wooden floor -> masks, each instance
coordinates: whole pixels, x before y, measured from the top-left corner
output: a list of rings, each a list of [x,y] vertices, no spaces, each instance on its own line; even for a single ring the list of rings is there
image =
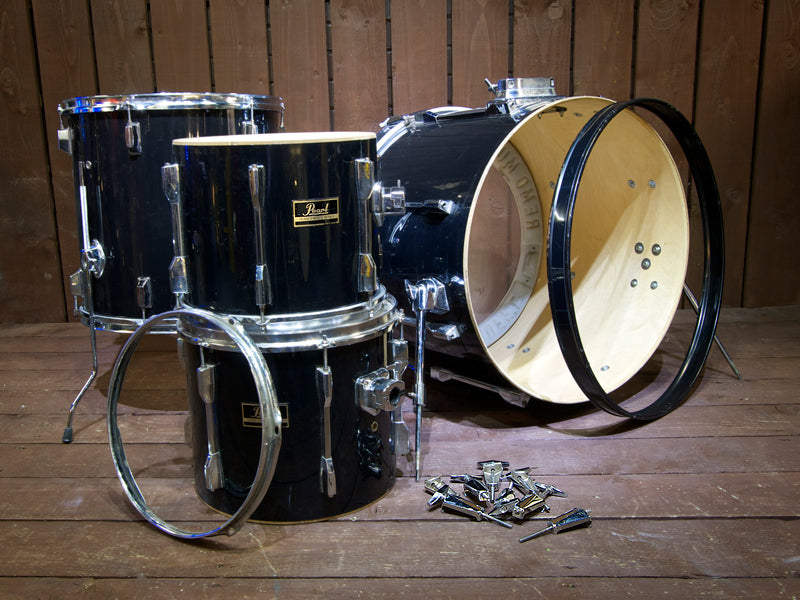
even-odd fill
[[[99,334],[101,364],[97,382],[77,409],[74,443],[61,444],[67,408],[89,371],[89,330],[78,324],[4,325],[0,337],[0,596],[31,598],[316,598],[549,598],[799,598],[800,589],[800,306],[784,308],[725,310],[718,333],[745,378],[738,382],[716,348],[692,396],[683,406],[657,422],[635,427],[585,405],[565,407],[537,403],[527,409],[512,408],[490,393],[454,384],[429,383],[429,404],[423,423],[423,477],[473,471],[479,459],[503,459],[514,467],[531,466],[535,478],[567,490],[569,497],[551,499],[552,516],[577,506],[591,511],[593,526],[520,543],[518,538],[543,526],[542,516],[509,529],[428,508],[426,494],[406,457],[400,457],[398,482],[384,498],[359,512],[326,522],[294,525],[246,524],[238,535],[195,543],[173,540],[142,520],[129,504],[116,477],[105,432],[105,391],[120,337]],[[183,417],[170,409],[183,395],[171,343],[162,336],[135,354],[145,376],[128,375],[125,392],[132,405],[121,407],[120,426],[150,452],[152,462],[137,473],[159,493],[168,519],[192,518],[197,499],[181,485],[176,449],[183,446]],[[642,393],[650,398],[683,357],[684,339],[691,327],[689,315],[679,314],[666,342],[629,388],[650,384]]]

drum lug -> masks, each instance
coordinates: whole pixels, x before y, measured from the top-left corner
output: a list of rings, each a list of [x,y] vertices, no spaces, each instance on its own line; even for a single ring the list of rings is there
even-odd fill
[[[387,368],[381,368],[361,376],[355,381],[356,400],[359,407],[370,415],[378,415],[381,410],[394,411],[398,406],[405,389],[404,383],[394,377],[392,372]]]
[[[72,274],[69,279],[70,281],[70,290],[74,298],[75,305],[74,314],[76,317],[80,315],[80,311],[79,307],[78,298],[86,300],[88,292],[87,289],[88,283],[86,277],[86,271],[80,269]]]
[[[376,265],[372,256],[371,253],[360,253],[359,258],[359,292],[373,292],[377,290],[377,284]]]
[[[141,129],[140,123],[138,122],[129,121],[125,127],[124,133],[125,143],[130,155],[133,156],[138,156],[142,154]]]
[[[137,277],[136,296],[137,304],[142,311],[143,317],[145,319],[146,309],[152,308],[152,284],[150,276]]]
[[[72,140],[71,129],[67,128],[60,128],[58,131],[58,145],[59,149],[69,154],[72,154]]]
[[[162,187],[171,208],[174,256],[169,267],[169,272],[172,291],[178,298],[189,292],[186,248],[183,230],[183,222],[182,203],[180,187],[179,164],[165,164],[162,168]]]
[[[216,365],[203,363],[196,371],[199,396],[204,403],[205,409],[208,452],[204,467],[204,474],[207,490],[213,491],[224,487],[224,478],[217,427],[216,408],[216,379],[215,375]]]
[[[256,255],[255,290],[255,302],[259,309],[262,322],[264,321],[266,306],[271,305],[273,301],[272,296],[272,288],[268,268],[266,264],[266,253],[264,236],[263,210],[265,199],[265,190],[264,183],[265,173],[264,166],[259,164],[252,164],[248,168],[249,187],[254,216]]]
[[[331,409],[332,397],[332,372],[327,363],[327,350],[323,349],[324,362],[323,366],[318,366],[316,370],[317,386],[322,402],[323,449],[321,457],[320,478],[321,492],[331,498],[336,495],[336,477],[332,457]]]

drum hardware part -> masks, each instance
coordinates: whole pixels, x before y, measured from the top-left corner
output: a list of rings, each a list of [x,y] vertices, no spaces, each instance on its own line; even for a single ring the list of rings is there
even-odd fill
[[[450,477],[451,482],[458,482],[463,484],[465,493],[481,502],[490,502],[490,493],[483,481],[469,474],[464,474],[462,475],[454,475]]]
[[[265,308],[273,303],[273,298],[271,280],[266,262],[266,250],[264,236],[264,228],[263,213],[265,198],[265,170],[263,165],[257,164],[251,164],[248,169],[250,192],[254,212],[255,230],[256,258],[257,262],[255,273],[255,302],[259,309],[262,327],[265,323]]]
[[[131,107],[129,103],[127,106],[127,111],[128,121],[125,126],[124,133],[125,144],[131,156],[138,156],[142,154],[141,126],[139,122],[133,122],[131,114]]]
[[[274,473],[281,442],[281,417],[271,376],[263,356],[257,347],[238,324],[230,322],[227,317],[194,308],[185,307],[180,309],[159,314],[147,320],[127,340],[120,351],[112,371],[108,394],[107,427],[112,456],[120,480],[127,496],[141,516],[161,531],[178,538],[194,540],[223,534],[232,535],[239,530],[264,498]],[[235,513],[224,523],[207,531],[193,532],[179,528],[163,520],[149,507],[134,477],[126,456],[117,421],[117,408],[126,370],[141,338],[164,319],[203,319],[229,335],[247,361],[254,380],[259,402],[259,415],[261,419],[261,438],[258,464],[248,494]]]
[[[512,515],[514,510],[520,501],[511,487],[507,487],[501,494],[497,496],[494,502],[487,504],[487,509],[490,515],[499,518],[508,515]]]
[[[455,202],[451,200],[439,199],[430,199],[419,202],[406,202],[405,205],[407,210],[412,210],[417,213],[421,213],[445,216],[452,214],[455,209]]]
[[[98,368],[98,355],[96,339],[95,317],[93,306],[93,288],[91,279],[85,269],[81,269],[70,277],[70,286],[73,293],[79,292],[88,308],[88,320],[92,361],[91,373],[69,407],[67,423],[62,436],[62,443],[71,443],[73,439],[72,421],[78,404],[97,376]],[[75,300],[77,310],[77,294]]]
[[[180,186],[179,164],[166,164],[161,168],[162,178],[162,187],[171,209],[174,255],[169,267],[169,272],[172,292],[176,297],[176,309],[181,306],[183,296],[189,292],[186,244],[184,237],[182,201]]]
[[[719,349],[735,375],[740,381],[744,381],[740,372],[735,365],[731,357],[716,334],[715,332],[713,339]],[[699,308],[697,300],[693,293],[686,283],[684,281],[683,288],[683,292],[696,314],[699,316]],[[656,253],[654,247],[652,252]]]
[[[519,539],[520,542],[525,542],[549,533],[557,533],[583,526],[589,526],[591,522],[589,511],[578,508],[573,509],[549,521],[547,527],[534,533]]]
[[[62,116],[64,109],[60,104],[58,108],[59,128],[57,132],[58,148],[68,154],[72,154],[72,129],[64,126]]]
[[[551,102],[557,98],[554,79],[550,77],[538,77],[534,78],[509,78],[500,80],[494,85],[488,78],[484,79],[490,92],[496,97],[487,104],[487,109],[494,109],[506,113],[514,119],[519,120],[528,114],[537,106]]]
[[[489,460],[491,461],[482,461],[478,463],[478,467],[482,470],[484,482],[489,491],[489,501],[493,503],[495,500],[496,494],[500,484],[504,469],[508,467],[509,463],[502,461]]]
[[[550,496],[561,497],[567,497],[567,493],[552,485],[548,484],[543,484],[539,482],[534,482],[534,486],[535,490],[542,498],[546,498]]]
[[[460,338],[464,330],[463,324],[457,323],[443,323],[437,322],[433,323],[429,322],[426,325],[426,332],[436,338],[446,341],[453,341]],[[404,324],[409,325],[416,328],[416,319],[409,317],[404,317]]]
[[[332,457],[331,411],[332,395],[332,371],[328,364],[328,355],[327,348],[323,348],[323,365],[316,368],[317,386],[322,402],[322,412],[323,446],[321,458],[320,479],[321,493],[326,494],[330,499],[336,495],[336,477]]]
[[[142,311],[142,319],[146,321],[146,310],[152,308],[152,285],[151,278],[148,276],[140,277],[137,278],[136,292],[137,300],[137,304]]]
[[[507,528],[512,528],[511,524],[501,520],[485,512],[482,506],[466,498],[460,496],[456,493],[447,485],[442,483],[440,478],[435,478],[439,481],[431,480],[430,488],[426,481],[426,489],[433,494],[432,498],[428,502],[429,506],[436,506],[441,504],[442,508],[446,509],[475,518],[478,521],[487,520]]]
[[[521,499],[516,501],[511,508],[511,515],[518,520],[524,520],[534,513],[542,511],[549,512],[550,510],[543,498],[535,493],[531,493]]]
[[[405,188],[398,179],[396,186],[388,187],[382,186],[380,182],[373,187],[372,200],[372,210],[375,221],[378,226],[382,225],[383,217],[393,215],[399,216],[405,214],[406,210],[405,193]]]
[[[91,170],[92,165],[91,161],[78,161],[78,177],[82,248],[81,257],[81,268],[88,272],[92,272],[96,278],[102,277],[105,267],[105,253],[103,248],[99,241],[95,239],[90,239],[89,233],[87,188],[86,181],[86,172]]]
[[[426,324],[426,315],[429,311],[434,314],[443,314],[450,310],[445,287],[442,283],[434,278],[425,278],[415,284],[405,281],[405,289],[412,307],[417,316],[416,331],[416,341],[415,382],[414,391],[411,395],[415,406],[415,477],[418,482],[420,475],[421,458],[420,454],[422,409],[425,404],[426,397],[424,375],[424,355]]]
[[[491,384],[466,376],[455,373],[447,369],[432,366],[430,369],[430,376],[437,381],[444,382],[452,380],[467,384],[482,389],[496,393],[505,401],[509,403],[523,408],[527,407],[532,397],[523,392],[506,388]]]
[[[397,406],[391,413],[391,426],[390,445],[393,452],[398,455],[408,455],[410,451],[410,435],[409,430],[403,418],[402,407],[402,402],[398,402]],[[401,339],[388,339],[387,354],[388,368],[391,373],[392,378],[402,381],[404,373],[408,364],[408,341],[402,338],[402,320],[401,323]]]
[[[358,288],[359,292],[366,293],[374,292],[377,288],[376,264],[372,255],[372,242],[370,222],[370,199],[374,185],[374,164],[369,158],[360,158],[355,160],[355,174],[357,193],[361,215],[358,222],[359,245]]]
[[[393,377],[393,372],[386,368],[381,368],[361,376],[355,381],[355,393],[357,405],[368,414],[375,416],[382,411],[388,411],[393,412],[398,406],[403,394],[405,387],[403,382]]]
[[[198,392],[205,408],[207,443],[208,452],[204,466],[204,476],[207,490],[213,491],[224,487],[224,476],[220,451],[218,428],[216,393],[216,364],[206,364],[202,347],[200,351],[201,364],[196,370]]]

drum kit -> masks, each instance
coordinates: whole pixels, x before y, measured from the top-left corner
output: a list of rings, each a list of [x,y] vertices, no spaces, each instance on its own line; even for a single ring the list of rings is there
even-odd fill
[[[144,518],[169,535],[191,539],[234,533],[248,520],[292,522],[326,519],[362,508],[383,496],[394,482],[397,456],[411,453],[401,400],[409,396],[416,412],[414,455],[417,479],[420,473],[421,415],[426,399],[426,378],[455,379],[498,392],[511,403],[525,406],[531,397],[560,404],[590,401],[610,413],[640,420],[656,419],[681,404],[699,374],[713,341],[722,293],[723,244],[720,202],[709,161],[692,127],[675,108],[652,98],[617,103],[599,97],[557,97],[550,78],[515,78],[488,85],[494,98],[483,108],[440,107],[386,120],[378,132],[285,133],[280,98],[234,94],[154,94],[76,98],[60,104],[59,144],[72,155],[82,266],[70,279],[77,312],[90,333],[94,369],[70,407],[63,442],[72,442],[74,409],[97,375],[96,330],[130,333],[114,364],[108,394],[108,438],[125,494]],[[159,517],[148,505],[128,462],[116,415],[126,371],[141,340],[151,334],[173,334],[186,379],[194,488],[201,501],[228,519],[202,532],[182,529]],[[693,341],[675,380],[655,402],[640,411],[628,412],[608,397],[646,364],[666,333],[683,294],[689,254],[689,221],[683,182],[667,146],[641,113],[647,111],[671,131],[689,161],[703,221],[704,277]],[[403,378],[410,361],[406,331],[414,344],[412,390]]]

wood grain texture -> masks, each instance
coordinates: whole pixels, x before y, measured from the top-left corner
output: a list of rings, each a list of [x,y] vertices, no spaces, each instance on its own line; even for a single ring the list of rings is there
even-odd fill
[[[64,89],[49,85],[43,90],[49,109],[50,129],[44,125],[37,71],[52,73],[59,69],[68,71],[79,59],[74,52],[64,52],[59,56],[43,56],[37,66],[34,26],[28,4],[22,0],[3,3],[0,12],[0,138],[3,142],[0,151],[0,236],[3,245],[0,254],[0,321],[64,320],[66,316],[54,203],[50,183],[47,136],[51,134],[55,140],[57,126],[56,95]],[[82,20],[72,9],[71,3],[48,6],[47,24],[36,18],[43,30],[39,35],[47,35],[51,23],[56,28],[58,24],[71,26],[63,33],[72,40],[79,34],[74,26]],[[70,73],[60,72],[59,77],[68,82]],[[37,3],[35,14],[42,14],[42,7]],[[65,195],[66,190],[59,186],[59,198]]]
[[[415,0],[407,2],[392,3],[391,8],[393,113],[397,115],[407,114],[417,111],[447,105],[447,4],[445,0]]]
[[[800,2],[793,0],[777,0],[769,3],[763,59],[762,88],[759,103],[753,177],[747,229],[747,261],[744,271],[743,305],[760,306],[767,304],[800,304],[800,278],[797,267],[800,256],[796,235],[800,229],[799,204],[794,190],[798,189],[797,146],[800,128]]]
[[[452,103],[457,106],[476,107],[485,105],[493,96],[488,92],[484,79],[488,79],[493,83],[508,76],[509,50],[508,3],[489,0],[465,0],[453,3],[452,16]]]
[[[330,105],[328,79],[325,4],[317,0],[299,0],[290,2],[272,2],[269,7],[272,47],[272,58],[275,95],[282,97],[286,106],[285,123],[287,131],[328,131],[330,127]]]
[[[722,204],[725,232],[725,279],[724,302],[737,305],[741,302],[747,233],[749,186],[751,170],[758,84],[758,70],[764,5],[760,2],[733,3],[717,0],[704,3],[696,103],[695,126],[709,155],[714,171]],[[696,260],[690,265],[689,282],[699,281],[701,267]],[[695,242],[693,254],[696,258],[700,256],[700,247]]]
[[[91,12],[97,64],[97,74],[100,94],[113,95],[135,93],[151,93],[155,90],[153,80],[153,66],[149,37],[146,0],[91,0]]]
[[[215,92],[223,93],[242,93],[268,95],[270,91],[266,16],[265,3],[261,0],[212,0],[209,5],[209,24],[211,29]]]
[[[78,359],[88,357],[86,328],[76,323],[12,325],[0,331],[0,534],[8,542],[0,548],[0,577],[18,596],[51,597],[76,592],[90,598],[172,596],[176,597],[391,598],[494,596],[615,599],[621,597],[792,598],[800,592],[796,561],[800,525],[796,507],[800,484],[796,458],[800,449],[800,405],[796,396],[800,307],[724,310],[719,332],[746,377],[742,383],[716,367],[706,369],[685,404],[655,423],[632,424],[585,406],[562,407],[538,402],[526,410],[508,405],[489,392],[456,384],[430,381],[423,425],[423,477],[473,471],[477,460],[491,456],[530,468],[535,479],[567,490],[568,498],[549,497],[550,512],[506,529],[427,507],[428,498],[407,457],[398,457],[397,481],[387,494],[362,510],[319,523],[274,525],[247,523],[238,535],[193,543],[178,542],[156,531],[134,512],[118,482],[107,446],[102,384],[95,385],[79,407],[75,442],[59,444],[68,399],[82,383]],[[118,423],[141,488],[161,516],[184,527],[210,527],[221,519],[197,499],[184,431],[185,414],[173,407],[183,394],[160,383],[120,411]],[[153,335],[136,354],[155,382],[175,377],[174,341]],[[542,528],[546,520],[577,505],[592,510],[592,527],[519,544],[518,537]],[[122,336],[100,334],[101,374],[110,367]],[[679,362],[677,341],[670,338],[653,361],[671,368]],[[693,319],[689,311],[679,311],[669,338],[688,333]],[[408,398],[404,417],[414,424]]]
[[[572,2],[564,0],[547,0],[535,2],[516,0],[514,6],[513,73],[515,77],[554,77],[556,92],[562,95],[570,95],[572,87],[570,68],[571,58]]]
[[[333,70],[333,125],[335,130],[352,130],[375,131],[388,114],[388,73],[387,69],[385,4],[383,0],[331,0],[330,6]]]
[[[576,0],[575,5],[574,59],[573,88],[575,95],[598,95],[617,100],[624,100],[630,98],[632,54],[633,50],[634,4],[633,0]]]
[[[177,93],[190,92],[202,93],[212,91],[206,8],[205,0],[150,0],[155,76],[157,91],[173,92]]]

